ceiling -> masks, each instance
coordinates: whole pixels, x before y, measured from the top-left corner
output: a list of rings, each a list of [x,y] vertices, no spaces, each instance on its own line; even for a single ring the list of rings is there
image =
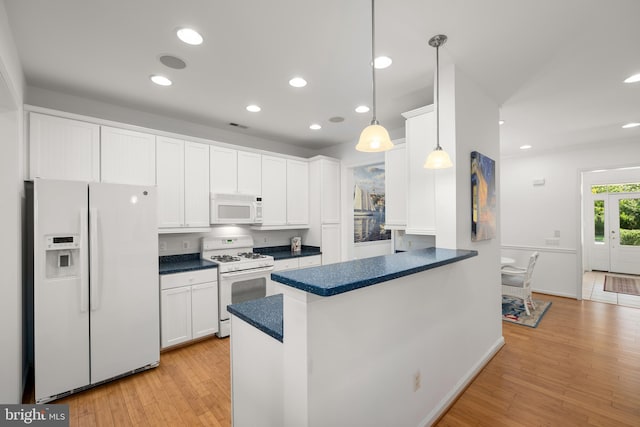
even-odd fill
[[[5,0],[6,9],[28,85],[129,107],[313,149],[355,140],[371,119],[371,113],[359,114],[353,110],[359,104],[371,104],[370,41],[370,2],[366,0],[246,0],[242,1],[202,0],[160,1],[154,0]],[[622,84],[627,76],[640,72],[640,24],[640,0],[446,0],[376,0],[376,54],[392,57],[392,67],[377,71],[378,120],[390,130],[403,128],[402,112],[432,103],[435,50],[426,43],[431,36],[442,33],[450,38],[441,50],[441,61],[451,61],[497,102],[504,125],[500,127],[502,156],[518,153],[520,145],[531,144],[533,152],[589,143],[640,137],[640,128],[621,129],[623,123],[640,120],[640,83]],[[201,32],[205,42],[199,46],[186,45],[177,39],[174,31],[187,25]],[[177,71],[161,64],[158,58],[166,53],[185,60],[187,68]],[[169,87],[159,87],[149,81],[150,74],[163,74],[175,82]],[[309,85],[298,89],[288,86],[290,77],[302,75]],[[255,102],[263,108],[260,113],[249,113],[244,107]],[[345,117],[341,124],[328,121],[335,116]],[[309,130],[311,123],[322,124],[322,130]],[[244,130],[228,126],[232,122],[249,127]]]

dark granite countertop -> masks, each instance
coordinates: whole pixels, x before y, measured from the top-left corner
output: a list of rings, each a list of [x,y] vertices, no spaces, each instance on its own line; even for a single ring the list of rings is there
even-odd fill
[[[159,274],[162,275],[206,269],[217,268],[217,264],[210,261],[201,259],[199,253],[193,253],[195,254],[172,255],[159,257]]]
[[[252,300],[227,306],[227,310],[231,313],[279,341],[283,343],[283,294],[279,294],[255,300]]]
[[[285,245],[283,246],[266,247],[258,248],[254,248],[253,251],[259,253],[272,256],[276,260],[310,256],[321,255],[320,247],[303,245],[300,253],[292,253],[289,245]]]
[[[431,248],[409,251],[390,255],[380,256],[321,266],[307,268],[302,270],[292,270],[272,273],[271,277],[274,281],[321,296],[330,296],[369,286],[401,277],[453,263],[476,256],[478,251]]]

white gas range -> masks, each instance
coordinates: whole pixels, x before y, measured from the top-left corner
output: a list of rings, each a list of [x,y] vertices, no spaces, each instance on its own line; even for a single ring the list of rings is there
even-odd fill
[[[218,337],[227,337],[230,332],[230,315],[226,309],[228,305],[265,297],[267,293],[267,284],[274,267],[274,257],[253,252],[253,240],[251,236],[235,236],[232,237],[203,238],[201,258],[215,262],[218,266],[219,326]]]

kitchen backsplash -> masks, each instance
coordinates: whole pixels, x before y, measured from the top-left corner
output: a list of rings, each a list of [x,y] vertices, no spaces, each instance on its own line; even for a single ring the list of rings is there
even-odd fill
[[[302,244],[306,244],[306,238],[307,230],[285,230],[263,231],[253,230],[248,226],[221,226],[214,227],[212,231],[208,233],[195,233],[159,234],[159,255],[172,255],[194,253],[200,252],[201,239],[204,237],[221,237],[243,235],[252,235],[254,242],[254,247],[261,247],[289,245],[292,237],[298,236],[302,237]]]

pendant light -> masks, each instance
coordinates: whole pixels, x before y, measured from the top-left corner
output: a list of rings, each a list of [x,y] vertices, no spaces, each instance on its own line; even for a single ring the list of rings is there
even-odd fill
[[[371,21],[372,39],[371,48],[372,88],[373,98],[372,119],[370,125],[365,128],[361,134],[355,150],[366,152],[380,152],[388,150],[392,148],[393,144],[386,129],[380,125],[376,118],[376,95],[375,72],[375,17],[374,0],[371,0]]]
[[[429,45],[436,48],[436,83],[435,87],[436,95],[436,147],[428,156],[424,165],[424,168],[433,169],[441,169],[448,168],[453,166],[452,162],[448,154],[442,148],[439,143],[439,111],[440,107],[439,100],[439,94],[440,90],[439,85],[439,47],[443,45],[447,40],[447,35],[436,35],[429,40]]]

